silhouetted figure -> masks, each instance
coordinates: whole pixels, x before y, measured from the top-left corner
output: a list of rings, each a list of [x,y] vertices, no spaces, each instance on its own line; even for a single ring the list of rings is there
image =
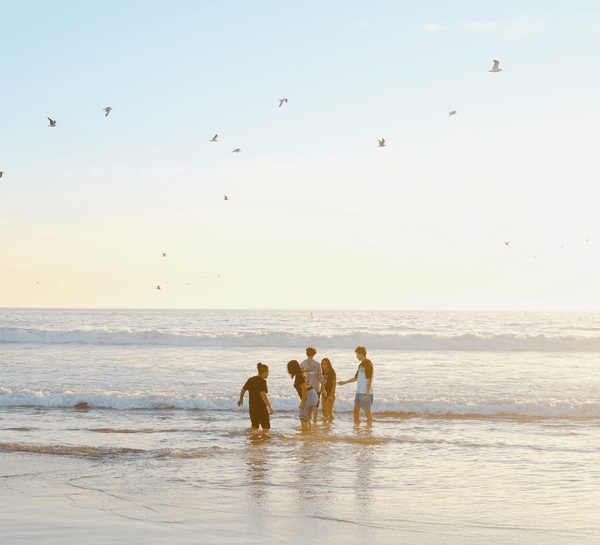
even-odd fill
[[[268,391],[266,380],[269,374],[268,366],[261,363],[257,363],[258,375],[248,379],[241,391],[238,406],[242,406],[245,392],[249,391],[249,412],[251,421],[251,425],[254,430],[258,430],[260,426],[264,430],[270,430],[270,420],[269,415],[274,412],[271,406],[267,395]]]

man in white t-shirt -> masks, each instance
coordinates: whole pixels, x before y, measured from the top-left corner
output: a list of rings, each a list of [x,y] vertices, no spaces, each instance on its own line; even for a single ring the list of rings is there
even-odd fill
[[[316,354],[316,349],[312,347],[308,347],[306,350],[307,359],[303,361],[300,365],[307,381],[317,394],[318,400],[314,410],[313,421],[317,422],[318,411],[321,395],[321,387],[324,386],[324,377],[323,379],[321,364],[313,359]]]
[[[339,386],[354,382],[357,382],[357,392],[355,396],[354,409],[354,419],[357,424],[360,420],[360,408],[364,409],[368,424],[372,422],[372,414],[371,409],[373,402],[373,390],[372,386],[373,374],[373,366],[371,362],[366,356],[366,349],[360,346],[355,349],[356,356],[360,363],[355,377],[349,380],[337,382]]]

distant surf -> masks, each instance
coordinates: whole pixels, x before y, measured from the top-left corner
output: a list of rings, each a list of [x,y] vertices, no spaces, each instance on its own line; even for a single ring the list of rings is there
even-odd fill
[[[600,352],[600,336],[560,335],[506,333],[494,334],[479,332],[445,335],[433,333],[386,333],[355,331],[337,334],[305,334],[286,331],[235,331],[218,333],[165,331],[156,329],[136,331],[128,329],[90,328],[59,330],[28,328],[6,328],[0,328],[0,343],[45,344],[55,344],[158,345],[190,347],[252,347],[303,348],[310,345],[326,348],[353,349],[358,345],[367,346],[371,349],[412,350],[491,351]]]

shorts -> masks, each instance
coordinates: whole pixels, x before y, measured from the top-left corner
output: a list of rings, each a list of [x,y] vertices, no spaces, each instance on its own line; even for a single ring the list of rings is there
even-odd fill
[[[314,389],[308,390],[303,410],[300,408],[300,419],[306,422],[310,421],[312,418],[315,406],[317,406],[318,402],[318,397]]]
[[[373,403],[373,394],[369,394],[369,397],[367,403],[364,399],[366,394],[362,393],[358,393],[355,395],[354,406],[355,408],[360,407],[365,410],[370,410]]]
[[[259,426],[262,426],[263,430],[270,430],[270,420],[268,411],[250,411],[250,416],[252,428],[259,429]]]

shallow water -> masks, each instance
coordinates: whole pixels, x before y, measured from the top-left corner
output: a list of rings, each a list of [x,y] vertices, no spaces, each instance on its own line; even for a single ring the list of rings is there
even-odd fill
[[[356,542],[363,535],[375,541],[417,543],[593,542],[599,533],[600,477],[600,347],[600,313],[450,313],[441,320],[435,313],[332,313],[266,312],[9,310],[2,313],[0,328],[0,451],[87,460],[91,471],[69,483],[164,509],[213,509],[220,521],[234,507],[238,522],[276,542],[293,542],[298,529],[280,521],[309,517],[304,541],[329,543]],[[301,434],[297,412],[298,398],[284,367],[289,359],[303,359],[303,348],[313,343],[320,357],[330,357],[340,380],[353,377],[358,363],[353,352],[359,338],[373,342],[366,345],[374,365],[374,424],[352,422],[354,384],[338,388],[334,422],[318,422],[312,434]],[[245,380],[254,374],[258,360],[270,365],[269,396],[275,411],[270,434],[249,434],[247,404],[240,410],[236,402]],[[449,351],[451,343],[463,348]]]

